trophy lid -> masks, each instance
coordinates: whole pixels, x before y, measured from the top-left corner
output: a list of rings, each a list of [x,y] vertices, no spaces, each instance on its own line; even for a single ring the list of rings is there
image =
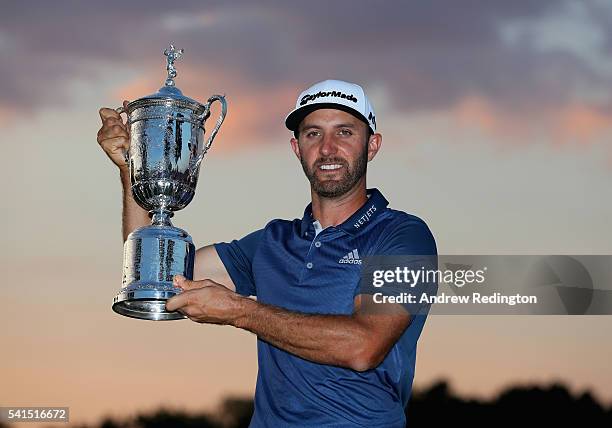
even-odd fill
[[[194,110],[203,110],[204,106],[198,102],[184,95],[180,89],[175,85],[174,78],[178,75],[174,63],[177,59],[181,58],[185,49],[176,49],[174,45],[170,44],[169,48],[163,50],[167,60],[166,70],[168,74],[164,85],[156,93],[146,96],[134,101],[128,105],[128,112],[138,107],[155,104],[159,104],[161,102],[165,104],[169,102],[188,107]]]

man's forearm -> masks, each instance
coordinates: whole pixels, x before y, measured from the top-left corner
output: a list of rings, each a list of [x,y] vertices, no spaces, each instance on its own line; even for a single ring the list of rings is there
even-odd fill
[[[375,309],[370,305],[376,305],[369,296],[358,295],[354,301],[354,311],[352,315],[325,315],[300,313],[261,303],[233,292],[226,287],[212,280],[191,281],[179,275],[174,277],[174,284],[184,290],[166,302],[167,311],[180,311],[194,322],[230,325],[253,332],[261,339],[279,348],[303,358],[317,363],[344,367],[359,371],[367,370],[378,366],[409,325],[411,319],[410,315],[401,305],[393,304],[384,308],[384,312]]]
[[[120,175],[123,191],[122,232],[124,243],[130,233],[137,228],[150,224],[150,220],[147,211],[140,207],[134,199],[132,195],[129,171],[128,167],[120,167]]]
[[[261,339],[277,347],[314,362],[351,368],[355,370],[367,370],[372,364],[368,343],[369,336],[367,327],[360,322],[356,317],[348,315],[318,315],[297,313],[244,298],[241,314],[234,323],[236,327],[251,331]]]

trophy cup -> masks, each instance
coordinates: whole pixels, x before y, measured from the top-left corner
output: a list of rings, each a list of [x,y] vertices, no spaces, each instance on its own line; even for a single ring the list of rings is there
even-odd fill
[[[163,52],[167,59],[167,78],[163,87],[156,93],[131,102],[124,108],[117,108],[118,113],[127,113],[130,133],[130,147],[125,156],[129,167],[132,193],[136,202],[150,213],[152,224],[135,230],[129,235],[124,245],[124,254],[122,288],[114,299],[112,308],[117,313],[130,317],[149,320],[169,320],[185,318],[180,312],[168,312],[165,308],[166,300],[181,292],[180,288],[173,286],[173,276],[179,274],[193,280],[195,246],[187,232],[172,225],[170,219],[174,212],[186,207],[194,196],[201,162],[212,143],[225,117],[227,108],[225,98],[218,95],[211,96],[205,105],[185,96],[175,85],[174,80],[177,74],[173,63],[184,54],[172,45]],[[204,143],[204,125],[210,114],[210,107],[215,100],[221,103],[221,112],[213,130]]]

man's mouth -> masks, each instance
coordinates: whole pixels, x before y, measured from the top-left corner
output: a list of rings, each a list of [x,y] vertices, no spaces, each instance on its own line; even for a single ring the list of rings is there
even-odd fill
[[[339,164],[323,164],[318,166],[318,168],[322,170],[336,170],[342,168],[343,165]]]

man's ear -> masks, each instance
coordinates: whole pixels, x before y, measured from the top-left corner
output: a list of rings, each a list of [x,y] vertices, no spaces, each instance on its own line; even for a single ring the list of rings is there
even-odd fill
[[[299,149],[299,143],[297,139],[295,138],[291,138],[290,143],[293,151],[299,160],[301,160],[301,157]]]
[[[368,149],[368,161],[369,161],[373,160],[376,155],[380,149],[380,148],[382,144],[382,135],[378,133],[377,133],[370,135],[368,142],[367,151]]]

